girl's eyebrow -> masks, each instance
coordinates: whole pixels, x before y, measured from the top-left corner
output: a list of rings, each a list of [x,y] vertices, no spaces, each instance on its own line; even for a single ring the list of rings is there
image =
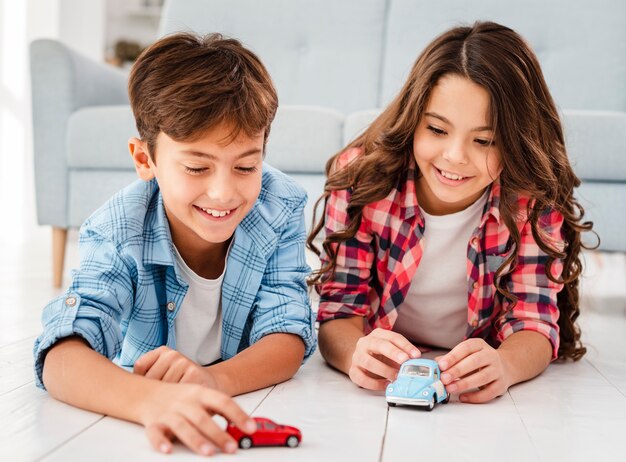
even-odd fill
[[[434,112],[427,112],[423,115],[432,117],[438,119],[451,126],[454,127],[454,126],[448,119],[441,115]],[[493,128],[490,126],[480,126],[472,129],[470,131],[474,132],[475,131],[493,131]]]

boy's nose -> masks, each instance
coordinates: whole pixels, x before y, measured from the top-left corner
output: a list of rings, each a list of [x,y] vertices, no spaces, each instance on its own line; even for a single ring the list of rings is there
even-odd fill
[[[216,202],[214,205],[225,204],[229,203],[233,197],[234,185],[232,179],[227,175],[220,176],[214,176],[209,181],[206,188],[206,195],[212,200]]]

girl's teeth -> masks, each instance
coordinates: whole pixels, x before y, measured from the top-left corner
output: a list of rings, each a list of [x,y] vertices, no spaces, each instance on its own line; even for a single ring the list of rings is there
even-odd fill
[[[460,180],[465,178],[466,177],[461,177],[457,175],[440,170],[442,176],[443,176],[446,178],[454,180]]]

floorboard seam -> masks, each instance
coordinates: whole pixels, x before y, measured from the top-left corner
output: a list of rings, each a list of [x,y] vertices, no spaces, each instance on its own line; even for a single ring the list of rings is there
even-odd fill
[[[381,446],[379,458],[379,462],[382,462],[383,458],[386,435],[388,426],[389,412],[389,406],[387,406],[384,429],[381,444]]]
[[[64,446],[75,439],[89,429],[105,418],[104,414],[97,420],[91,424],[80,430],[80,431],[68,438],[64,441],[50,450],[45,454],[34,460],[38,462],[50,456]]]
[[[539,452],[531,435],[517,406],[517,404],[509,389],[507,392],[510,397],[515,409],[518,416],[521,422],[527,436],[531,444],[536,460],[541,460]]]
[[[623,396],[626,397],[626,394],[608,378],[603,373],[595,364],[586,358],[583,358],[584,362],[585,361],[601,375],[605,380]]]

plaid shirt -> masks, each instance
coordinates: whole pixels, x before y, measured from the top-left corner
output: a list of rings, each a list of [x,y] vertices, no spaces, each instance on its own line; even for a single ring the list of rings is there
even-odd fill
[[[80,231],[80,268],[73,272],[73,281],[68,291],[48,304],[42,314],[44,331],[35,342],[34,350],[37,385],[43,388],[41,377],[45,353],[58,339],[74,335],[82,336],[94,350],[124,366],[132,366],[141,355],[162,345],[176,348],[175,319],[189,287],[176,263],[173,245],[160,191],[156,181],[145,182],[139,180],[119,192],[85,222]],[[264,164],[261,191],[255,205],[238,226],[229,255],[222,286],[222,332],[221,355],[224,360],[232,357],[267,334],[288,333],[299,335],[305,343],[307,358],[314,352],[316,342],[313,327],[314,317],[310,308],[306,282],[310,269],[306,263],[304,249],[306,235],[303,212],[307,195],[295,182],[275,169]]]
[[[360,226],[354,237],[335,247],[337,254],[336,276],[319,286],[320,302],[317,318],[320,322],[356,315],[366,317],[367,333],[376,328],[392,329],[422,256],[423,246],[421,241],[426,224],[418,206],[414,179],[415,167],[414,162],[407,176],[407,181],[391,191],[387,197],[364,207]],[[468,244],[467,259],[467,278],[468,304],[466,338],[479,337],[496,347],[512,333],[523,330],[537,331],[547,337],[553,346],[553,359],[557,356],[559,341],[557,295],[563,286],[549,280],[545,273],[548,257],[539,247],[532,236],[530,223],[522,217],[517,222],[521,237],[517,265],[507,282],[507,289],[519,298],[514,307],[495,290],[494,279],[495,272],[509,255],[507,248],[510,232],[499,216],[500,186],[497,180],[492,184],[479,226],[474,231]],[[331,192],[326,207],[326,234],[347,228],[349,221],[346,211],[351,195],[350,189]],[[558,247],[563,241],[561,230],[563,218],[556,210],[540,216],[540,227],[547,239]],[[359,155],[361,151],[355,148],[344,152],[338,159],[337,168],[342,168]],[[556,260],[552,266],[552,275],[559,277],[563,269],[562,261]],[[521,196],[518,202],[520,213],[524,215],[528,199]],[[328,262],[327,256],[322,253],[322,262]]]

